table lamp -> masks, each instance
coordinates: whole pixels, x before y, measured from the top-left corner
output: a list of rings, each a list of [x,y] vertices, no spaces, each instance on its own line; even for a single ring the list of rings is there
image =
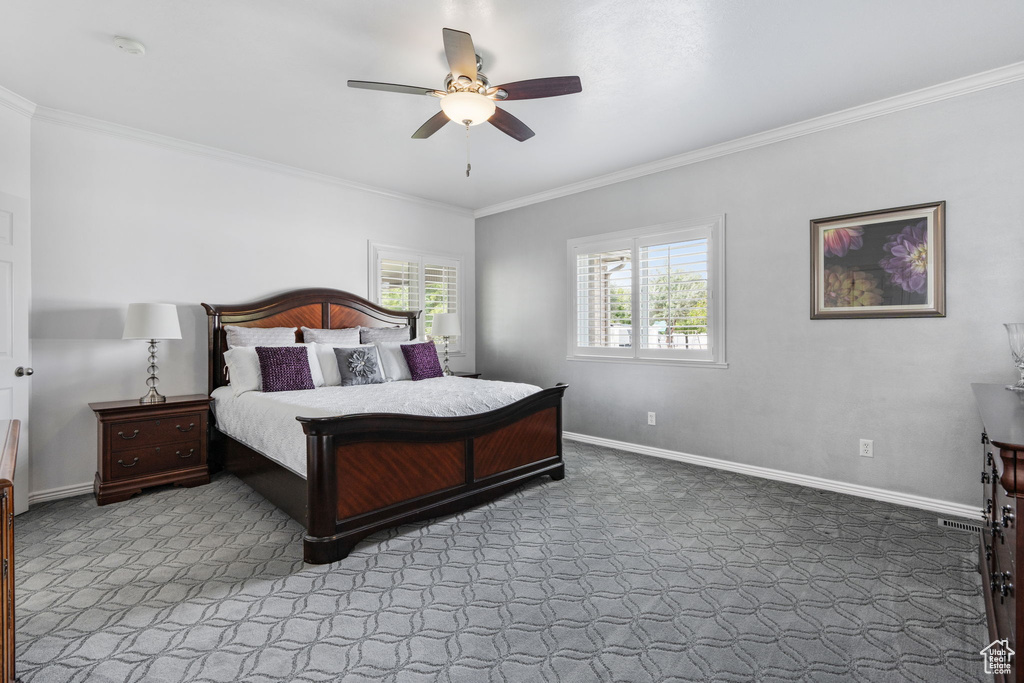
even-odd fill
[[[450,376],[452,373],[449,367],[449,338],[453,336],[460,336],[461,332],[458,314],[454,313],[438,313],[433,316],[432,323],[431,336],[435,338],[442,337],[444,342],[444,363],[443,372],[445,376]]]
[[[172,304],[132,303],[128,308],[122,339],[141,340],[149,340],[149,376],[146,382],[149,389],[148,393],[139,400],[140,404],[161,403],[166,402],[166,397],[160,394],[156,388],[158,383],[157,346],[159,340],[181,339],[181,334],[176,306]]]

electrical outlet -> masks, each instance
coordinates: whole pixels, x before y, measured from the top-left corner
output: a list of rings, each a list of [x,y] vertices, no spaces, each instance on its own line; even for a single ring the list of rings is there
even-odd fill
[[[650,425],[655,425],[656,423],[656,416],[655,412],[648,412],[647,417],[647,424]]]
[[[860,439],[859,446],[859,454],[863,457],[873,457],[873,440],[864,439]]]

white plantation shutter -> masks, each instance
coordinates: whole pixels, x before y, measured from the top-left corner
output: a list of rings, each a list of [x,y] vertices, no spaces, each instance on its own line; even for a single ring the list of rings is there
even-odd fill
[[[576,345],[581,348],[600,349],[611,355],[622,354],[621,350],[632,347],[632,256],[631,247],[598,251],[589,250],[576,253]]]
[[[641,349],[659,349],[700,352],[709,350],[708,331],[708,238],[703,236],[692,239],[681,239],[680,235],[650,239],[651,244],[645,244],[646,240],[639,240],[639,263],[640,299],[639,332]]]
[[[716,218],[665,225],[569,241],[571,313],[569,324],[569,359],[590,359],[686,362],[724,368],[724,215]]]
[[[432,339],[433,318],[436,313],[459,313],[458,300],[457,275],[458,269],[454,262],[443,263],[429,261],[424,264],[424,331]],[[450,342],[450,349],[458,348],[458,338]]]
[[[421,337],[430,338],[434,314],[440,313],[456,313],[461,315],[460,304],[460,260],[452,258],[395,250],[370,243],[371,268],[371,299],[387,308],[399,310],[423,310],[418,331]],[[450,351],[457,352],[461,347],[461,337],[453,337],[450,342]]]
[[[420,268],[418,262],[394,258],[382,258],[378,262],[378,294],[377,303],[389,309],[410,311],[420,309]]]

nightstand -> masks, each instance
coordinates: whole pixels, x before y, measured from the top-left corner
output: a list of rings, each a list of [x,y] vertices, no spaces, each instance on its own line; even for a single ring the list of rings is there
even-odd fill
[[[480,378],[481,373],[460,372],[453,372],[452,376],[468,378]]]
[[[209,483],[210,477],[207,462],[207,421],[211,399],[204,394],[169,397],[165,403],[141,404],[136,400],[89,403],[98,420],[98,469],[94,482],[94,492],[99,505],[123,501],[140,492],[144,488],[171,483],[183,486],[194,486]]]

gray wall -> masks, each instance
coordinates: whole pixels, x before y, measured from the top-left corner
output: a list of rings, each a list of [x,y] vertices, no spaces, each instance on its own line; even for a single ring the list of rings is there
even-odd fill
[[[1024,85],[1018,82],[476,220],[478,369],[487,376],[549,385],[567,380],[565,430],[966,504],[979,502],[977,437],[981,427],[969,386],[971,382],[1009,382],[1015,376],[1002,323],[1024,320]],[[727,370],[566,361],[567,294],[566,239],[720,213],[727,216]],[[939,200],[947,201],[947,317],[926,319],[809,320],[809,219]],[[857,456],[859,438],[874,439],[874,459]],[[646,426],[646,411],[657,411],[658,426]]]

